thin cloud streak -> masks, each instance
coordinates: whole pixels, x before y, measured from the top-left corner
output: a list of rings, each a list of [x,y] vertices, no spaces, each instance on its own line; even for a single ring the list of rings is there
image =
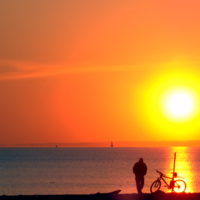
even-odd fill
[[[130,67],[107,67],[103,66],[89,67],[67,67],[63,65],[38,65],[31,63],[20,61],[11,61],[1,60],[0,63],[0,80],[19,79],[33,78],[50,76],[54,76],[67,74],[82,73],[91,73],[106,72],[110,72],[125,71],[130,70]]]

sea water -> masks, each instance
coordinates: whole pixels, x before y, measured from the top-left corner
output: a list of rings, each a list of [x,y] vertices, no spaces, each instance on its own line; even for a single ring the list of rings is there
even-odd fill
[[[186,192],[200,192],[200,148],[194,147],[183,147],[131,148],[121,148],[117,147],[111,148],[89,148],[83,148],[0,148],[0,195],[11,195],[58,194],[94,194],[98,192],[103,193],[109,192],[120,189],[122,193],[136,193],[135,181],[132,169],[133,165],[142,157],[148,168],[148,171],[145,177],[145,186],[142,192],[149,193],[151,184],[158,176],[155,170],[157,169],[167,175],[172,176],[171,172],[173,171],[174,163],[174,153],[176,152],[175,170],[179,176],[183,177],[187,185]]]

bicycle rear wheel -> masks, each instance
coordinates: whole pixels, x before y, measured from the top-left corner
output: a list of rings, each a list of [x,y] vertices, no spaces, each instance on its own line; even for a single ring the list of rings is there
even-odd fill
[[[154,193],[160,189],[161,185],[161,181],[159,180],[157,180],[153,182],[150,188],[150,192],[153,193]]]
[[[186,184],[183,180],[179,179],[177,180],[175,180],[174,185],[174,189],[173,187],[174,192],[178,193],[183,192],[186,190]]]

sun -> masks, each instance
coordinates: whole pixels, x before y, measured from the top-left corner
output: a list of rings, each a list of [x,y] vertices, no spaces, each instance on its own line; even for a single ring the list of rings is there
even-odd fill
[[[195,91],[191,88],[189,88],[184,86],[180,87],[181,86],[177,87],[173,87],[169,88],[165,91],[163,93],[161,96],[160,106],[161,110],[163,116],[170,121],[182,123],[187,122],[193,119],[197,112],[198,106],[197,96]]]
[[[173,120],[186,120],[190,118],[193,114],[195,110],[196,104],[194,96],[191,91],[183,90],[183,89],[181,90],[177,90],[168,92],[165,96],[163,107],[164,107],[164,114],[169,118]]]
[[[162,70],[159,74],[154,74],[139,87],[137,91],[138,96],[137,99],[137,103],[134,112],[137,111],[138,121],[143,127],[144,130],[152,133],[152,137],[156,139],[173,140],[190,140],[196,138],[200,130],[200,78],[197,73],[195,73],[189,70],[178,69],[174,68],[163,72]]]
[[[185,116],[191,113],[192,109],[193,111],[194,104],[192,99],[188,94],[184,93],[178,93],[169,97],[167,104],[169,111],[172,115],[179,117]]]

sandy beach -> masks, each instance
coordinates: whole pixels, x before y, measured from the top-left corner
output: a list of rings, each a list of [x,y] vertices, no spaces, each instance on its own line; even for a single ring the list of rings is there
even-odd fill
[[[143,195],[135,194],[119,194],[115,195],[111,194],[102,194],[98,193],[96,194],[89,194],[75,195],[71,194],[61,195],[25,195],[9,196],[5,196],[7,195],[0,196],[0,199],[19,200],[67,200],[195,200],[200,199],[200,193],[190,193],[174,194],[170,193],[164,194],[141,194]]]

